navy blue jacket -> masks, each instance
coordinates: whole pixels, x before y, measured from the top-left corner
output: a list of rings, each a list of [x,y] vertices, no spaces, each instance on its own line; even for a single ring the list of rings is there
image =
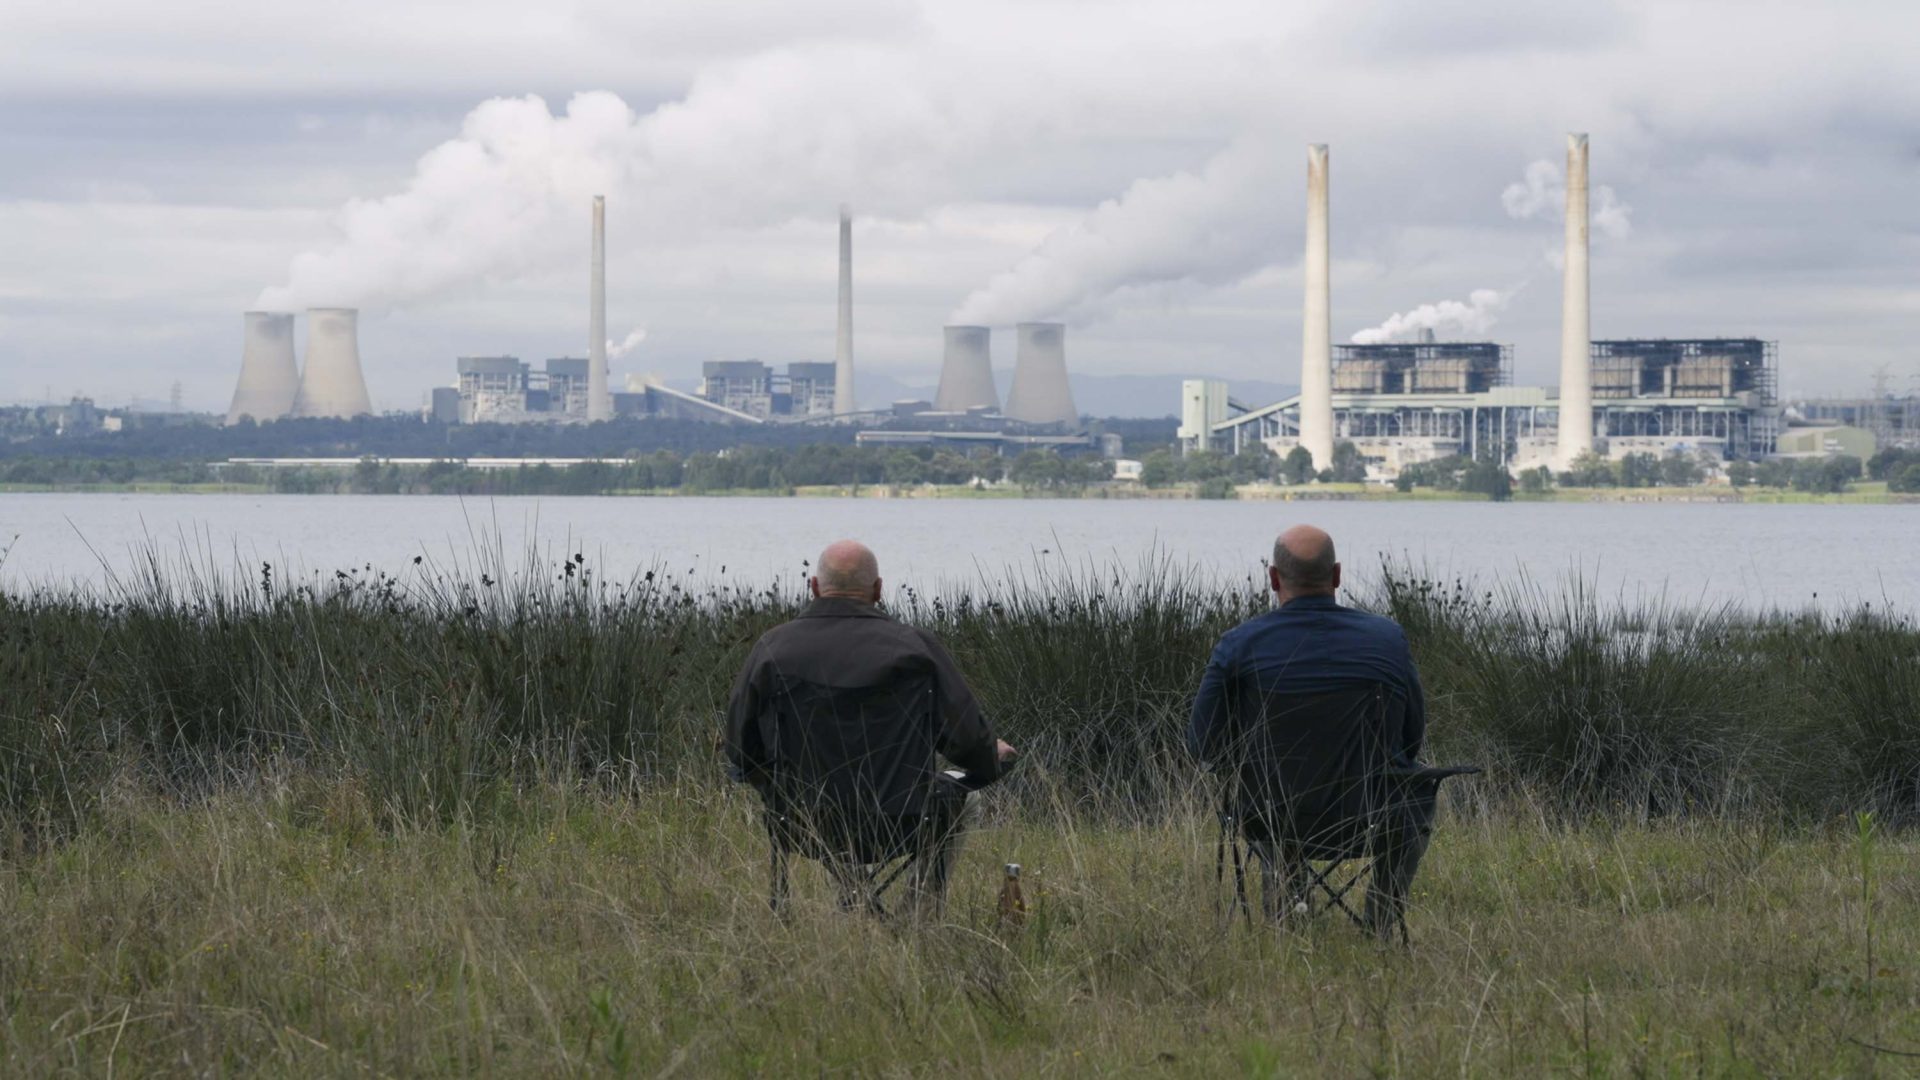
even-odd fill
[[[1422,747],[1426,722],[1424,694],[1404,631],[1390,619],[1339,605],[1332,596],[1297,597],[1275,610],[1246,621],[1225,634],[1214,648],[1195,700],[1188,735],[1189,750],[1204,761],[1215,734],[1227,730],[1230,687],[1257,688],[1265,693],[1314,694],[1334,692],[1367,682],[1384,683],[1405,701],[1404,741],[1395,764],[1412,765]]]

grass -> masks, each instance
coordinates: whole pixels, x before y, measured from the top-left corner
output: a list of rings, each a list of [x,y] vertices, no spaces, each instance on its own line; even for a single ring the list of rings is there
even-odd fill
[[[6,943],[0,1061],[13,1075],[198,1072],[340,1075],[899,1074],[945,1071],[998,1075],[1863,1075],[1904,1065],[1892,1052],[1920,1050],[1920,887],[1911,873],[1884,873],[1864,908],[1859,854],[1844,829],[1779,830],[1731,821],[1556,827],[1524,804],[1462,803],[1444,822],[1415,889],[1411,951],[1381,948],[1332,920],[1293,933],[1221,924],[1211,864],[1211,821],[1192,808],[1127,823],[1032,819],[993,794],[962,858],[946,923],[909,932],[833,912],[822,873],[800,871],[793,920],[779,923],[764,907],[764,843],[747,798],[703,779],[597,794],[546,784],[515,791],[511,813],[472,823],[381,825],[372,793],[347,780],[269,774],[186,807],[122,781],[108,793],[98,825],[68,844],[10,864],[0,884]],[[993,913],[998,863],[1016,858],[1026,866],[1031,917],[1019,930],[998,926]],[[1916,843],[1894,837],[1876,853],[1888,866],[1912,866]]]
[[[1214,638],[1265,605],[1253,581],[1220,583],[1164,558],[1100,578],[1041,562],[1007,586],[893,595],[895,613],[940,632],[1026,767],[985,797],[946,923],[906,933],[830,913],[819,872],[802,873],[799,917],[776,923],[764,907],[764,846],[748,795],[719,778],[716,717],[745,648],[799,604],[798,584],[698,586],[672,568],[607,582],[583,559],[512,558],[482,545],[458,564],[349,569],[297,582],[266,566],[239,577],[209,558],[162,560],[102,592],[52,588],[0,599],[0,1061],[9,1073],[261,1072],[299,1074],[987,1072],[994,1074],[1773,1074],[1898,1071],[1920,1047],[1920,881],[1912,873],[1920,808],[1920,632],[1906,616],[1868,609],[1821,615],[1615,606],[1584,588],[1434,580],[1397,566],[1365,602],[1406,627],[1431,700],[1432,758],[1487,763],[1488,776],[1459,784],[1416,892],[1413,951],[1381,950],[1338,923],[1290,934],[1219,925],[1207,802],[1179,742],[1190,694]],[[1033,918],[1016,934],[993,924],[996,868],[1009,859],[1026,865]]]

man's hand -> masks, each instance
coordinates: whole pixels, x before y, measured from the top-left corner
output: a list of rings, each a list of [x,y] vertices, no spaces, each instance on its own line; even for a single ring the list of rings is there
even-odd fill
[[[998,762],[1003,765],[1012,762],[1018,755],[1018,751],[1010,744],[1003,740],[996,740],[996,753]]]

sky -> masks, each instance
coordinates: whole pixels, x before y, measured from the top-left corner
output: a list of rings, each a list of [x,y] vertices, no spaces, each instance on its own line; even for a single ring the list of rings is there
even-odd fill
[[[414,409],[462,355],[583,355],[591,195],[608,196],[608,330],[622,350],[613,371],[689,379],[706,359],[829,360],[833,352],[836,206],[854,207],[856,362],[912,384],[936,382],[943,323],[994,325],[996,366],[1011,366],[1014,321],[1064,320],[1073,371],[1293,382],[1298,377],[1306,144],[1331,144],[1334,340],[1389,340],[1430,325],[1443,337],[1512,343],[1517,382],[1551,384],[1558,376],[1561,174],[1568,131],[1591,135],[1595,337],[1750,335],[1779,341],[1784,390],[1863,394],[1883,365],[1897,391],[1920,387],[1920,4],[1899,0],[1826,3],[1449,0],[1277,4],[1234,0],[823,0],[463,3],[0,0],[0,402],[89,394],[105,406],[166,399],[176,382],[187,407],[225,409],[239,365],[242,310],[359,305],[361,351],[376,408]]]

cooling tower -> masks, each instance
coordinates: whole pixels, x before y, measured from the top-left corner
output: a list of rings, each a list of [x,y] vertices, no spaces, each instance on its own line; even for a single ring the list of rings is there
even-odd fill
[[[990,365],[990,330],[985,326],[946,326],[944,330],[944,362],[935,404],[936,411],[963,412],[980,406],[998,410],[999,400]]]
[[[313,308],[308,310],[308,334],[304,368],[292,415],[303,418],[348,418],[372,413],[357,346],[357,310],[348,308]]]
[[[226,420],[227,425],[237,424],[244,415],[259,423],[285,418],[292,410],[299,387],[293,339],[293,314],[252,311],[243,314],[243,345],[242,368]]]
[[[1064,353],[1064,325],[1056,323],[1022,323],[1017,326],[1017,346],[1015,374],[1004,412],[1009,418],[1033,424],[1074,424],[1079,420],[1069,385]]]
[[[1561,468],[1569,468],[1577,456],[1593,449],[1593,418],[1591,376],[1589,249],[1588,144],[1586,134],[1568,134],[1567,143],[1566,217],[1558,436],[1556,457]]]
[[[613,419],[612,399],[608,382],[605,301],[605,197],[596,195],[593,200],[590,300],[590,326],[587,414],[588,421],[604,421]]]
[[[1308,162],[1308,204],[1304,269],[1303,338],[1299,406],[1299,443],[1311,453],[1316,470],[1332,468],[1334,423],[1331,399],[1332,375],[1330,319],[1329,196],[1329,152],[1326,144],[1309,145]]]
[[[843,203],[839,210],[839,261],[838,308],[835,369],[835,413],[841,415],[857,412],[857,405],[854,384],[854,367],[852,333],[852,252],[850,208]]]

